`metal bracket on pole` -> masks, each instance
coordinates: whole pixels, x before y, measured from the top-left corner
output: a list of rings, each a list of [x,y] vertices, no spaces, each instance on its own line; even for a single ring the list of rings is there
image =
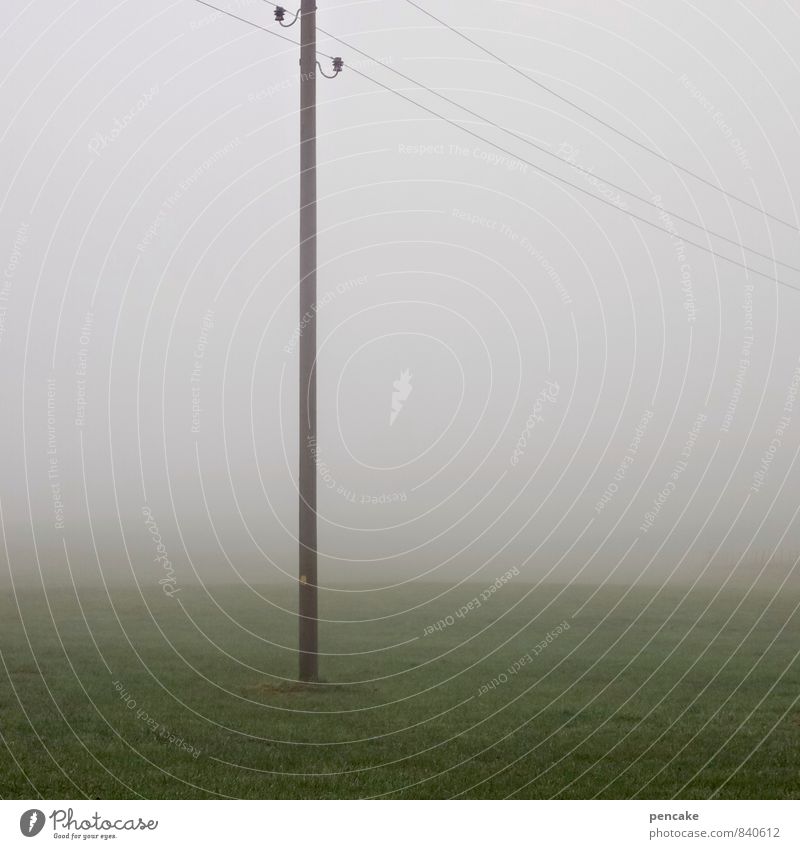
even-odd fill
[[[344,67],[344,63],[342,57],[333,57],[332,62],[334,74],[326,74],[318,60],[316,63],[321,75],[329,79],[333,79],[341,73]]]
[[[286,28],[293,26],[297,21],[301,13],[301,9],[298,9],[294,17],[290,23],[284,23],[286,13],[286,9],[281,6],[276,6],[274,11],[275,19],[280,25]]]

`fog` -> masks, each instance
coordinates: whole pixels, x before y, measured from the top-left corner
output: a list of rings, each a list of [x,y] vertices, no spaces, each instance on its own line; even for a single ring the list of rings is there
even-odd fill
[[[319,49],[346,61],[342,75],[319,81],[319,583],[388,586],[410,581],[490,580],[514,565],[530,580],[601,582],[784,581],[800,548],[797,456],[800,449],[800,248],[797,211],[800,18],[796,4],[609,2],[430,2],[429,9],[538,81],[665,158],[660,159],[477,49],[402,0],[319,3],[319,26],[386,65],[321,35]],[[6,562],[1,579],[17,583],[130,582],[156,588],[168,569],[177,584],[294,581],[297,553],[298,129],[298,47],[193,2],[6,1],[0,27],[2,130],[0,344],[4,404],[0,503]],[[221,7],[297,41],[300,27],[279,29],[265,3],[230,0]]]

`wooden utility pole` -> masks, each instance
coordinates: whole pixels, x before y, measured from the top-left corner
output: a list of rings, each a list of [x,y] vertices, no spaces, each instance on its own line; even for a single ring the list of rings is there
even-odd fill
[[[300,223],[299,302],[300,326],[299,349],[299,648],[299,677],[301,681],[318,681],[317,516],[317,390],[316,385],[317,217],[316,152],[316,86],[317,70],[316,39],[316,0],[301,0],[300,116]]]

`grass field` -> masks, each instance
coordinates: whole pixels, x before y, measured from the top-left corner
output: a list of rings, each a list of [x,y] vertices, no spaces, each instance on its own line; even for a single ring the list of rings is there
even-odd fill
[[[797,595],[727,591],[714,598],[715,589],[644,589],[540,586],[534,590],[516,578],[463,618],[454,614],[485,588],[474,584],[454,590],[431,584],[377,592],[326,591],[320,612],[328,621],[321,626],[323,684],[302,687],[291,683],[296,664],[292,590],[263,586],[251,591],[233,587],[185,588],[172,600],[157,590],[141,595],[137,589],[56,589],[7,592],[0,606],[0,711],[3,745],[0,749],[0,795],[5,798],[425,797],[608,798],[796,798],[800,796],[800,720]],[[453,622],[431,631],[436,621]]]

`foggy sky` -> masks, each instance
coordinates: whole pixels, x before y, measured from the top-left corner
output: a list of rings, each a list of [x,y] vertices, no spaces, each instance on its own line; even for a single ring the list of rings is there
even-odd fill
[[[401,0],[319,3],[319,26],[517,135],[512,137],[321,36],[319,49],[354,66],[319,84],[319,428],[320,581],[388,585],[411,580],[491,579],[513,565],[532,579],[677,581],[757,574],[773,549],[782,555],[760,578],[784,578],[798,549],[800,417],[800,272],[745,251],[679,220],[683,218],[800,268],[798,232],[723,194],[631,143],[484,54]],[[296,564],[298,82],[297,47],[191,2],[7,1],[0,22],[2,131],[0,342],[4,406],[0,503],[9,574],[17,580],[119,579],[154,585],[161,577],[150,516],[178,582],[290,580]],[[788,3],[463,2],[422,4],[564,97],[725,190],[797,226],[800,6]],[[278,30],[265,3],[230,0],[218,4],[296,41],[300,28]],[[484,138],[480,140],[359,76],[363,72]],[[787,284],[779,285],[687,243],[694,241]],[[392,394],[404,371],[411,375],[393,423]],[[650,207],[610,187],[611,181],[653,202]],[[586,192],[540,173],[539,165]]]

